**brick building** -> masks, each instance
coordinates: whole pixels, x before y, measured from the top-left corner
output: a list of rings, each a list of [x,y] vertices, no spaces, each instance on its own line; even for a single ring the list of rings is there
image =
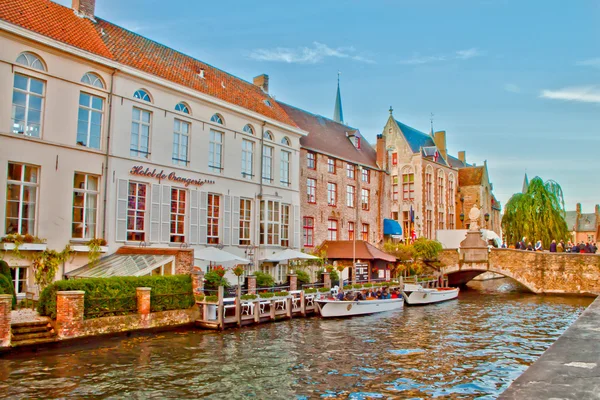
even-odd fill
[[[326,240],[350,240],[354,238],[378,245],[383,241],[383,217],[389,213],[386,197],[389,192],[387,174],[378,161],[378,153],[363,137],[357,128],[281,103],[280,104],[301,130],[306,130],[309,134],[301,139],[300,169],[301,216],[303,236],[303,248],[307,251],[311,251]],[[336,108],[336,117],[341,115],[341,106]]]
[[[487,164],[485,161],[483,166],[474,165],[465,167],[459,169],[459,190],[460,212],[466,214],[473,206],[477,206],[481,211],[479,226],[493,231],[500,235],[501,229],[500,203],[498,202],[493,194],[493,186],[489,179]],[[460,227],[469,228],[468,221],[460,221]]]
[[[593,213],[582,213],[581,203],[577,203],[575,211],[567,211],[565,219],[569,230],[571,233],[571,241],[577,243],[586,242],[593,242],[600,245],[600,205],[596,205]]]

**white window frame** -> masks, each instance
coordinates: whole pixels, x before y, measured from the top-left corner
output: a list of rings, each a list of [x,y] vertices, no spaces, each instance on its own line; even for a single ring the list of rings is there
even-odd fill
[[[337,205],[337,184],[332,182],[328,182],[327,185],[327,200],[328,206],[331,206],[336,207]]]
[[[239,236],[239,245],[249,245],[253,242],[251,240],[252,234],[252,200],[247,198],[240,198],[240,203]],[[248,232],[246,237],[245,232]]]
[[[147,224],[146,222],[150,197],[149,196],[149,185],[146,183],[134,181],[128,181],[128,188],[127,211],[127,217],[126,240],[129,241],[146,241],[146,230]],[[144,206],[139,208],[139,187],[145,187]],[[139,218],[142,218],[143,224],[142,229],[136,229],[137,224],[136,223]],[[130,194],[132,185],[135,185],[135,195]],[[129,235],[142,234],[141,239],[135,238]],[[134,219],[133,229],[130,229],[130,218]],[[135,203],[134,207],[132,207],[131,197],[135,196]],[[133,211],[133,215],[129,214]]]
[[[288,187],[291,185],[290,178],[290,168],[291,152],[283,150],[281,151],[280,166],[280,182],[281,186]]]
[[[242,139],[242,146],[241,173],[243,178],[249,179],[253,179],[254,173],[253,175],[254,155],[254,141],[245,139]]]
[[[312,178],[307,178],[307,202],[310,204],[316,204],[316,187],[317,183],[316,179]]]
[[[281,207],[280,202],[272,200],[261,200],[261,207],[260,217],[261,225],[261,231],[260,244],[276,246],[280,246],[280,219]]]
[[[172,161],[174,165],[188,166],[190,161],[189,158],[190,141],[191,133],[191,123],[181,119],[174,118],[173,131],[173,144]],[[182,139],[185,139],[186,145],[182,144]],[[187,132],[184,128],[187,127]]]
[[[354,164],[348,163],[346,165],[347,178],[350,179],[355,180],[355,173],[356,167]]]
[[[212,193],[208,193],[207,204],[207,244],[220,244],[220,226],[221,214],[222,202],[221,195]],[[216,205],[214,199],[218,199],[217,203]]]
[[[209,148],[208,167],[211,172],[220,173],[223,171],[223,145],[224,133],[222,132],[211,129],[209,133]]]
[[[28,279],[29,268],[25,267],[11,267],[11,272],[15,271],[14,272],[14,276],[10,276],[14,287],[15,293],[17,296],[21,297],[26,295],[27,288],[28,286],[28,282],[27,277]],[[23,291],[19,291],[19,282],[23,283]],[[24,277],[21,276],[24,275]]]
[[[130,156],[135,157],[148,159],[150,155],[150,141],[152,121],[152,112],[138,107],[132,107],[132,120],[130,144]],[[148,136],[146,140],[147,151],[142,150],[141,144],[144,137],[142,133],[142,127],[147,125],[148,129]],[[139,120],[134,119],[134,114],[136,110],[140,112],[140,116]],[[138,124],[137,132],[134,133],[133,124]],[[148,122],[144,122],[143,114],[144,115],[148,114]],[[137,144],[135,149],[134,146],[134,137],[136,137]]]
[[[172,187],[171,190],[170,227],[170,243],[185,243],[186,233],[186,217],[188,197],[187,190],[180,188]],[[176,195],[174,200],[174,194]]]
[[[261,176],[262,178],[263,184],[271,184],[273,181],[273,161],[274,149],[272,146],[262,145],[263,153],[262,155],[263,159],[262,172]]]
[[[23,235],[28,234],[35,235],[38,207],[37,209],[39,195],[40,167],[28,164],[20,163],[13,163],[9,162],[8,164],[17,165],[21,166],[21,174],[20,181],[9,179],[7,174],[7,183],[6,208],[7,210],[9,202],[14,203],[8,197],[8,185],[19,186],[18,213],[17,218],[17,230],[8,232],[9,224],[6,225],[5,230],[6,234],[17,233]],[[31,187],[35,188],[35,199],[33,205],[33,221],[31,222],[32,230],[25,232],[21,229],[23,224],[23,211],[25,204],[31,205],[31,201],[24,203],[24,193],[25,187]],[[24,179],[26,168],[34,169],[35,182],[25,181]],[[8,222],[8,212],[5,217],[5,221]]]
[[[71,237],[78,240],[83,239],[95,239],[98,225],[98,203],[100,191],[99,192],[100,184],[100,176],[90,174],[75,172],[74,177],[74,184],[75,182],[75,176],[80,175],[84,177],[84,182],[83,180],[84,188],[79,188],[74,186],[73,190],[74,196],[73,200],[72,217]],[[81,223],[83,235],[79,238],[73,234],[74,217],[75,209],[75,196],[83,196],[82,219]],[[95,196],[95,206],[93,207],[95,215],[94,220],[94,227],[91,234],[85,234],[88,230],[89,203],[92,196]],[[97,187],[96,189],[89,189],[89,178],[95,178]]]
[[[346,198],[347,207],[353,208],[355,207],[356,191],[356,190],[355,186],[351,185],[347,185]]]
[[[30,76],[18,73],[15,73],[13,80],[13,98],[11,98],[12,109],[11,116],[12,125],[11,129],[14,134],[20,134],[27,136],[38,138],[42,137],[42,132],[44,116],[44,111],[46,87],[46,82],[40,79]],[[14,96],[15,92],[21,93],[25,94],[25,110],[23,123],[24,125],[24,132],[15,129],[15,107],[18,107],[14,102]],[[29,113],[33,110],[30,106],[31,97],[37,97],[41,99],[40,110],[34,110],[39,111],[40,115],[39,126],[37,123],[38,128],[37,135],[31,134],[29,127]],[[39,81],[42,85],[42,93],[31,92],[31,86],[32,80]],[[15,85],[17,75],[27,80],[26,89],[17,88]]]
[[[281,204],[280,221],[280,225],[281,229],[280,236],[280,245],[283,247],[290,247],[291,242],[290,237],[290,232],[291,204]]]
[[[338,221],[334,219],[328,219],[327,232],[327,234],[328,240],[333,241],[337,241],[338,239],[338,231],[339,233],[338,226]]]
[[[79,99],[79,112],[82,110],[86,113],[87,121],[81,120],[79,118],[79,113],[78,114],[77,135],[77,139],[79,139],[79,123],[81,122],[86,123],[86,138],[85,142],[77,140],[76,141],[77,144],[82,145],[89,148],[98,149],[102,148],[102,127],[104,116],[104,99],[105,98],[81,91]],[[90,145],[91,138],[92,134],[91,129],[93,124],[92,121],[92,117],[95,113],[100,114],[99,136],[98,141],[98,147],[94,147]],[[93,107],[93,100],[98,98],[101,102],[102,108],[99,110]],[[81,103],[83,94],[89,96],[89,104],[85,105]]]

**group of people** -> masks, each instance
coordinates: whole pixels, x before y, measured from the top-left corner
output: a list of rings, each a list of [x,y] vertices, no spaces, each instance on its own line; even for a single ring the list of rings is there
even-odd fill
[[[549,249],[550,252],[560,253],[564,252],[577,253],[586,253],[595,254],[598,249],[595,243],[591,242],[586,243],[581,241],[579,244],[569,241],[567,244],[562,240],[558,242],[556,240],[552,240]],[[523,237],[522,240],[516,243],[515,248],[518,249],[528,251],[544,251],[541,240],[538,240],[534,246],[531,242],[526,242],[527,237]],[[506,247],[504,243],[502,247]]]
[[[340,290],[336,298],[341,301],[354,301],[363,300],[384,299],[388,299],[399,298],[401,295],[400,291],[395,288],[390,291],[389,292],[387,288],[377,289],[378,290],[370,289],[372,290],[352,291],[347,291],[345,292]]]

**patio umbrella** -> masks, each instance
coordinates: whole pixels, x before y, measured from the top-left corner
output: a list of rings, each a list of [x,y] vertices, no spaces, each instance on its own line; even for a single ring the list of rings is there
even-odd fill
[[[247,264],[251,263],[251,261],[237,256],[228,252],[219,249],[215,247],[208,247],[195,252],[194,258],[199,260],[208,261],[212,263],[235,262],[238,264]]]
[[[317,260],[321,258],[316,256],[290,249],[287,249],[282,251],[275,253],[260,261],[271,262],[282,262],[292,260]]]

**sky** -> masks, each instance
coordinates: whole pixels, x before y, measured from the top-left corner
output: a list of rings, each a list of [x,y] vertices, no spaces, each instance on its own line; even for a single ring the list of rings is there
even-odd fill
[[[385,125],[392,105],[395,119],[428,133],[432,112],[434,130],[446,130],[450,155],[465,149],[468,162],[481,164],[486,160],[496,196],[504,205],[512,194],[521,190],[524,175],[555,180],[563,187],[567,210],[582,202],[583,212],[593,212],[594,205],[600,202],[600,159],[600,0],[396,0],[343,1],[337,0],[270,1],[226,1],[96,0],[96,15],[178,50],[248,81],[262,73],[270,75],[269,93],[277,99],[318,114],[332,118],[339,70],[345,123],[359,129],[372,144]],[[71,0],[58,0],[69,7]]]

